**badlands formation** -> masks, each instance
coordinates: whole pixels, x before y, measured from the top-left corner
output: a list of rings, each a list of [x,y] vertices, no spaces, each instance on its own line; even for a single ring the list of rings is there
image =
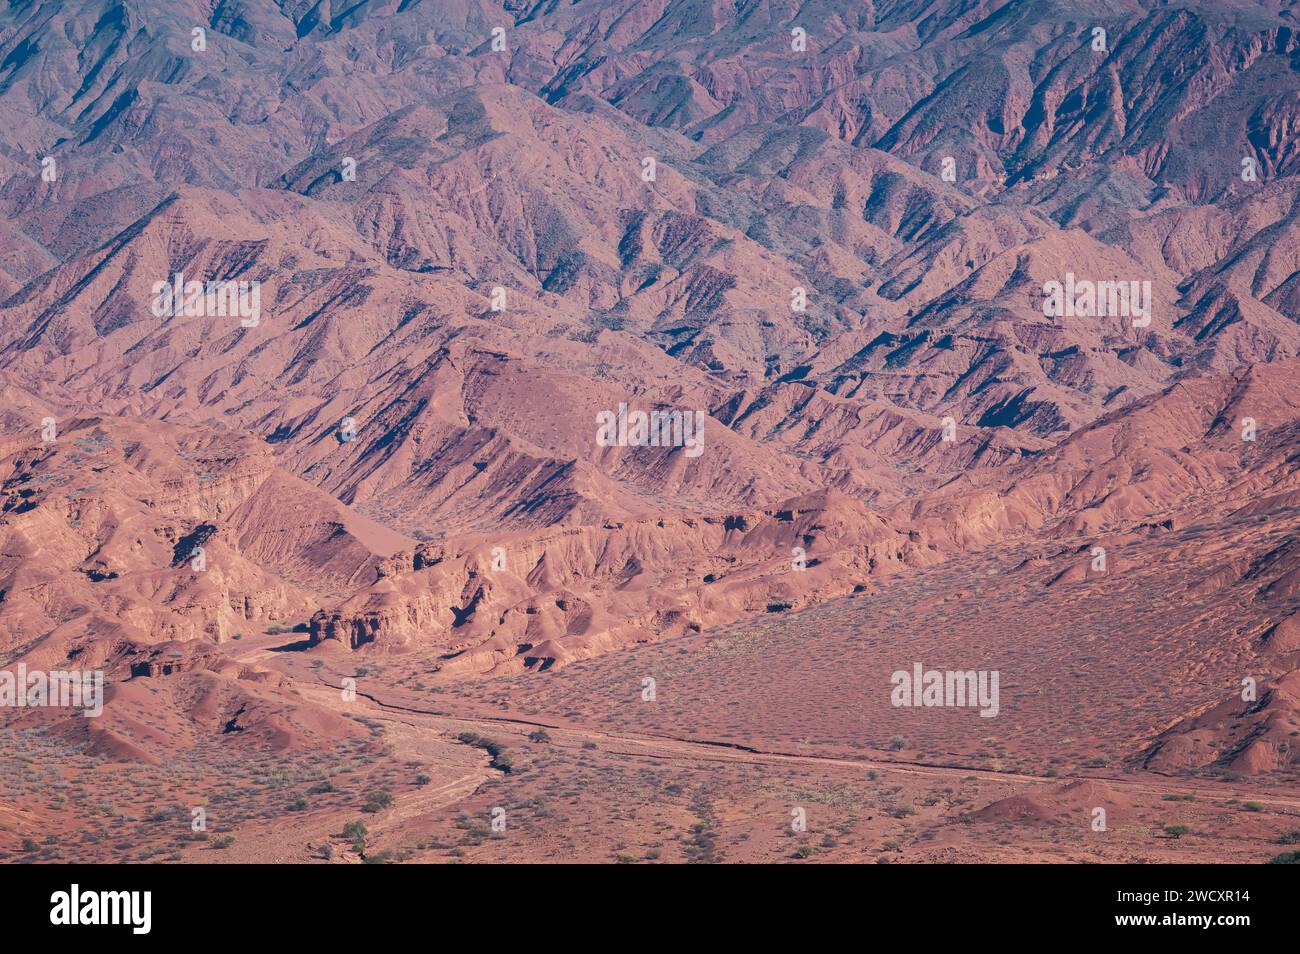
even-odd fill
[[[0,853],[16,861],[1270,861],[1300,836],[1300,16],[1281,0],[1182,3],[605,0],[529,2],[33,0],[0,13],[0,669],[103,674],[102,714],[27,699],[0,677]]]

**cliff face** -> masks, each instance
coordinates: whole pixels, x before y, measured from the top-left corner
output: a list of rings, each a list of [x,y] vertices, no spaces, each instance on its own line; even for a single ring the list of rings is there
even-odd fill
[[[0,614],[6,653],[28,652],[54,662],[73,649],[82,652],[97,641],[158,643],[179,640],[224,641],[308,617],[334,587],[374,578],[386,547],[408,541],[370,523],[278,468],[266,447],[248,436],[121,417],[72,418],[63,423],[53,440],[41,441],[38,421],[29,426],[34,439],[4,458],[2,540],[4,593]]]
[[[376,649],[438,651],[436,668],[451,673],[550,666],[632,642],[691,633],[754,613],[783,612],[825,598],[866,590],[887,574],[937,561],[940,556],[899,532],[849,498],[833,493],[791,500],[785,507],[713,517],[610,521],[599,527],[561,528],[535,534],[480,536],[418,548],[409,567],[393,567],[381,580],[312,620],[312,640],[336,640],[354,650],[373,641]]]

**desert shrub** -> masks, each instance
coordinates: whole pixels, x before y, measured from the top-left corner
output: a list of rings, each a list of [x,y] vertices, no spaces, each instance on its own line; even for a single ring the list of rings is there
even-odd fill
[[[362,820],[355,820],[345,825],[342,833],[344,838],[354,842],[364,840],[368,833],[367,827]]]
[[[514,761],[500,742],[469,732],[465,732],[458,735],[458,741],[484,750],[492,757],[491,767],[509,775],[514,770]]]
[[[503,750],[493,756],[490,766],[506,774],[511,774],[514,769],[514,761],[512,756],[507,752]]]
[[[368,813],[375,813],[391,807],[395,800],[393,795],[389,792],[381,790],[369,792],[366,802],[363,806],[362,810]]]

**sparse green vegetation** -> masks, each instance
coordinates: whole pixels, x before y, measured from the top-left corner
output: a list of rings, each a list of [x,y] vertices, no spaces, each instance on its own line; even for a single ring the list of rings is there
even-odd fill
[[[458,740],[465,744],[480,748],[487,752],[492,757],[491,766],[505,774],[510,774],[514,769],[513,759],[503,745],[495,741],[470,732],[465,732],[458,735]]]
[[[361,810],[368,813],[375,813],[390,808],[396,800],[390,791],[378,790],[368,793],[366,801]]]

